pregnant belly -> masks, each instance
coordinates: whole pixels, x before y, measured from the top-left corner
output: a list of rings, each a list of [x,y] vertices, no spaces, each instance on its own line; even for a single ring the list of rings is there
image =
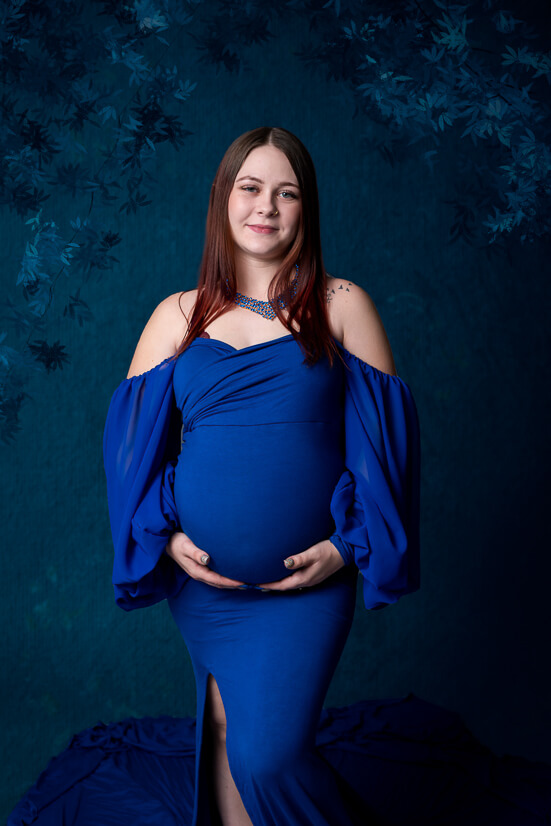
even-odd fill
[[[283,424],[220,427],[204,426],[184,434],[184,442],[175,473],[174,492],[182,529],[198,547],[210,554],[210,568],[220,574],[252,584],[276,580],[293,573],[285,568],[283,560],[330,536],[334,528],[330,512],[331,495],[343,468],[343,460],[334,426],[323,423],[287,423]]]

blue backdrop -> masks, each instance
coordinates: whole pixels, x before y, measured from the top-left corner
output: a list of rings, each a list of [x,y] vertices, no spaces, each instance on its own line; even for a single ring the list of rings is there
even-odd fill
[[[195,286],[210,184],[226,147],[236,136],[259,125],[283,125],[308,146],[318,170],[325,260],[329,273],[359,282],[375,299],[392,344],[399,373],[415,392],[422,428],[422,589],[391,608],[369,614],[359,602],[355,624],[328,696],[328,706],[411,693],[459,712],[476,736],[497,752],[549,760],[548,600],[549,542],[546,514],[549,447],[548,357],[550,138],[548,27],[537,5],[464,2],[446,11],[440,3],[282,2],[266,9],[262,3],[131,2],[119,16],[116,4],[92,3],[79,13],[72,3],[37,2],[7,15],[3,37],[2,184],[3,305],[0,346],[4,574],[0,613],[4,636],[1,696],[4,769],[0,783],[1,806],[6,813],[73,733],[97,722],[139,716],[194,714],[194,680],[185,648],[165,604],[127,615],[114,607],[110,581],[112,556],[101,451],[103,425],[112,391],[126,374],[137,339],[150,313],[165,295]]]

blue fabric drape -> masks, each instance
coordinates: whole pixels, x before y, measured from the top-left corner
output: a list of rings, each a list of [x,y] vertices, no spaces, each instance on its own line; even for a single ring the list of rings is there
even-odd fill
[[[484,826],[542,826],[551,822],[551,765],[507,754],[500,757],[478,742],[457,714],[409,694],[401,698],[364,700],[349,707],[324,709],[315,740],[322,755],[346,783],[349,797],[354,789],[363,807],[373,815],[366,822],[379,825],[426,824]],[[114,826],[129,822],[135,826],[170,826],[191,823],[194,795],[195,719],[165,717],[128,719],[107,724],[99,723],[74,735],[67,748],[52,761],[8,817],[7,826],[81,826],[85,823]]]
[[[167,359],[145,373],[122,381],[112,396],[104,429],[103,450],[110,520],[115,552],[113,570],[113,582],[116,603],[125,610],[149,606],[177,593],[189,576],[164,552],[168,539],[179,527],[178,516],[174,502],[173,487],[174,470],[180,446],[178,411],[174,399],[172,380],[176,359]]]
[[[420,504],[420,438],[418,416],[412,393],[406,383],[398,377],[383,372],[366,363],[339,346],[345,362],[344,430],[345,434],[345,470],[336,487],[330,507],[336,528],[331,539],[347,563],[355,562],[363,576],[363,592],[366,609],[378,609],[395,602],[402,596],[418,589],[420,582],[419,508]]]

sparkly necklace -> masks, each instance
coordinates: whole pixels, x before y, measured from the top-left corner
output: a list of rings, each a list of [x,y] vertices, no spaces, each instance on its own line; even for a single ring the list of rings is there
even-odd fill
[[[234,301],[238,306],[243,307],[259,314],[265,318],[272,320],[277,316],[274,306],[278,306],[283,310],[287,305],[282,295],[268,301],[263,301],[249,297],[239,292],[235,292]],[[296,264],[296,273],[289,287],[289,293],[291,298],[295,297],[298,277],[298,264]]]

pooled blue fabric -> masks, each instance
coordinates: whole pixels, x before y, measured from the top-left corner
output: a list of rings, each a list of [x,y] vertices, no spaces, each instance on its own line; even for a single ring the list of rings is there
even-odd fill
[[[520,826],[551,823],[551,765],[508,755],[499,758],[475,739],[458,715],[410,694],[403,698],[366,700],[348,707],[324,709],[315,741],[322,755],[371,813],[370,826],[425,826],[428,822],[446,826]],[[136,826],[172,826],[191,823],[194,792],[195,719],[158,717],[98,724],[74,736],[66,750],[53,759],[11,813],[6,826],[118,826],[124,822]]]

